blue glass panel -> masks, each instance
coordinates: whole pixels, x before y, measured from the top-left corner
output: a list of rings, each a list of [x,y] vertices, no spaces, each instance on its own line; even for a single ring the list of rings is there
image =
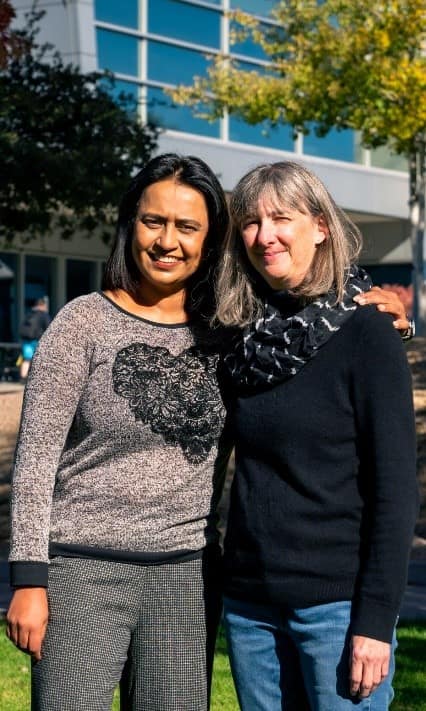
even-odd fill
[[[229,139],[233,141],[282,150],[290,151],[294,151],[294,144],[291,127],[285,125],[280,125],[276,127],[268,127],[266,122],[254,125],[250,125],[235,117],[229,117]]]
[[[370,154],[372,166],[391,170],[404,171],[408,171],[408,162],[406,157],[394,153],[386,146],[382,146],[382,147],[372,150]]]
[[[148,32],[183,40],[218,49],[220,48],[220,13],[216,11],[170,0],[149,0],[148,9]]]
[[[104,85],[113,98],[130,114],[136,113],[139,100],[139,85],[129,82],[119,80],[115,80],[113,86],[109,84]]]
[[[268,58],[261,47],[257,44],[249,37],[245,40],[240,42],[233,43],[231,46],[231,52],[244,55],[258,59],[268,60]],[[235,29],[237,30],[242,28],[236,23],[231,20],[230,25],[231,29]]]
[[[44,296],[48,297],[50,304],[50,314],[56,313],[56,303],[54,297],[54,291],[53,287],[56,263],[56,259],[47,257],[31,256],[27,255],[25,258],[25,289],[24,293],[25,297],[24,305],[26,310],[31,308],[35,300]]]
[[[337,131],[336,129],[332,129],[326,136],[321,138],[312,133],[303,137],[303,152],[310,155],[344,161],[355,162],[355,139],[354,132],[350,130]]]
[[[219,121],[211,123],[206,120],[195,117],[192,111],[189,107],[174,105],[171,99],[163,93],[161,89],[148,88],[148,120],[153,122],[157,126],[184,132],[213,137],[217,138],[220,134],[220,128]]]
[[[96,20],[112,23],[136,29],[138,28],[138,0],[125,0],[125,2],[117,2],[117,0],[95,0],[95,16]]]
[[[101,29],[97,29],[96,33],[97,45],[98,69],[108,69],[115,72],[136,76],[138,75],[138,39],[116,32]]]
[[[230,5],[231,9],[235,10],[239,9],[252,14],[263,16],[269,16],[271,9],[276,2],[276,0],[231,0]]]
[[[205,75],[207,66],[209,62],[202,53],[174,46],[164,43],[148,41],[148,79],[171,84],[177,84],[181,83],[186,84],[192,83],[194,75]]]
[[[19,289],[18,264],[18,257],[14,254],[6,252],[0,253],[0,270],[1,274],[0,283],[0,342],[12,342],[18,340],[18,304],[17,297]],[[15,363],[16,355],[12,362]]]

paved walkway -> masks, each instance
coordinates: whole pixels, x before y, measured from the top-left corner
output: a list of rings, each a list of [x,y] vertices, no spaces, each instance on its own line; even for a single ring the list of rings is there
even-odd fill
[[[16,383],[0,382],[0,617],[4,616],[10,597],[10,589],[8,584],[7,545],[9,522],[8,518],[10,482],[10,470],[19,422],[23,391],[22,385]],[[412,558],[409,569],[408,583],[401,612],[401,620],[426,620],[426,538],[418,537],[414,542]],[[423,387],[424,383],[419,381],[415,374],[416,395],[422,399]],[[426,340],[421,340],[421,354],[426,365]],[[418,365],[420,356],[416,357],[414,363]],[[421,415],[424,421],[424,409]]]

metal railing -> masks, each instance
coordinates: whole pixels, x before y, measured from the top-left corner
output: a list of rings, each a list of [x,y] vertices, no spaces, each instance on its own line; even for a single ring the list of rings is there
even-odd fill
[[[5,382],[5,381],[14,382],[19,381],[19,376],[20,378],[18,360],[21,350],[21,344],[18,342],[0,342],[0,381]]]

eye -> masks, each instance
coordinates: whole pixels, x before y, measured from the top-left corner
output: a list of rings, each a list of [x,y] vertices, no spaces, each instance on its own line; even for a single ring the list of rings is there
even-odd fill
[[[289,215],[283,214],[277,214],[279,215],[275,215],[273,219],[275,223],[276,222],[280,223],[283,222],[287,222],[291,219]]]
[[[154,229],[158,228],[162,226],[162,221],[160,218],[145,216],[141,216],[140,220],[144,225],[150,229]]]
[[[190,222],[177,222],[176,225],[177,228],[181,233],[189,235],[193,234],[199,231],[200,230],[200,226]]]
[[[244,231],[255,228],[258,224],[258,222],[253,218],[251,218],[242,223],[242,228],[241,226],[242,231]]]

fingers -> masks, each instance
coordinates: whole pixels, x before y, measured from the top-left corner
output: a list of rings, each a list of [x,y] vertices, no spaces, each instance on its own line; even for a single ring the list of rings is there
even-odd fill
[[[354,301],[362,306],[374,304],[379,311],[391,314],[394,318],[394,326],[399,330],[407,330],[409,327],[409,322],[406,315],[405,307],[398,295],[394,292],[383,289],[379,287],[373,287],[370,291],[359,294],[354,297]]]
[[[391,648],[389,644],[369,638],[360,636],[353,636],[351,646],[350,669],[349,687],[351,695],[366,698],[372,694],[387,675],[389,671],[389,664]]]
[[[42,643],[44,639],[46,632],[47,625],[46,624],[33,631],[33,633],[29,635],[28,640],[27,649],[28,653],[32,655],[37,662],[41,659],[41,651]]]
[[[47,594],[45,588],[24,588],[16,590],[12,598],[7,615],[7,621],[6,634],[11,641],[22,651],[32,655],[38,661],[41,657],[41,649],[47,626],[48,616]]]
[[[6,633],[8,637],[20,650],[33,656],[37,661],[41,659],[41,647],[46,631],[47,624],[35,625],[24,623],[20,624],[11,624],[7,626]]]
[[[406,317],[402,319],[393,320],[393,326],[399,331],[407,331],[410,327],[410,323]]]

